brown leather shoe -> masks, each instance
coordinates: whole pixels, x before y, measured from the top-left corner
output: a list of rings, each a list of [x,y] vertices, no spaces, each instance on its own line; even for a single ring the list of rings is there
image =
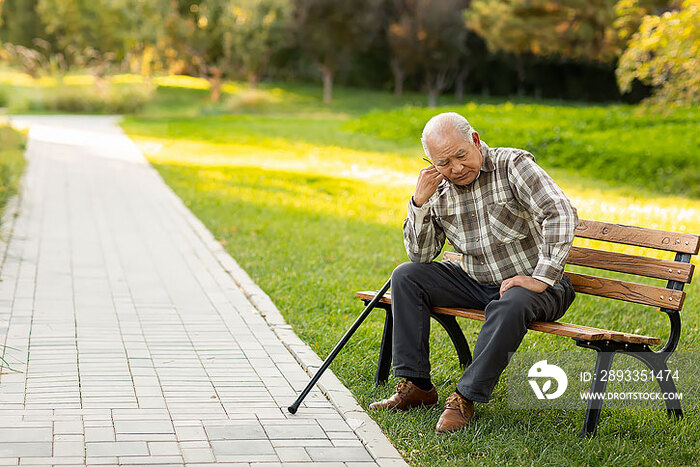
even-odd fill
[[[460,430],[466,426],[474,418],[474,406],[472,401],[468,400],[455,392],[447,398],[445,408],[438,421],[435,430],[438,434]]]
[[[429,391],[425,391],[417,387],[411,381],[403,380],[398,382],[396,389],[396,393],[389,398],[370,404],[369,409],[407,410],[412,407],[427,406],[433,406],[437,404],[438,400],[438,395],[434,385]]]

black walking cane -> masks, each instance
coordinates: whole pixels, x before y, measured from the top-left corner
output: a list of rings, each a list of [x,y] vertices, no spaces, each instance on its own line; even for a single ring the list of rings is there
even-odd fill
[[[368,304],[352,325],[327,357],[319,369],[292,405],[287,408],[290,413],[295,414],[304,399],[340,351],[347,343],[352,336],[362,323],[369,315],[379,301],[384,295],[390,287],[391,279],[389,279],[375,296]]]

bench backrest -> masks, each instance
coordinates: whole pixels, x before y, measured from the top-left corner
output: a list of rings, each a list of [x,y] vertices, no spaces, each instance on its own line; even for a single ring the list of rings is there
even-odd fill
[[[696,235],[663,231],[659,230],[587,220],[581,220],[576,228],[576,237],[668,251],[676,253],[674,260],[667,260],[639,255],[634,255],[580,247],[576,246],[572,247],[567,263],[571,264],[647,277],[668,280],[666,288],[618,280],[567,272],[577,292],[590,294],[658,307],[665,311],[681,311],[685,299],[684,284],[691,282],[695,266],[690,263],[691,256],[698,254],[700,246],[700,237]]]
[[[565,272],[572,282],[577,292],[658,307],[663,311],[673,313],[681,310],[685,299],[684,284],[690,283],[694,270],[694,265],[690,263],[691,256],[698,254],[700,247],[700,236],[691,234],[668,232],[659,230],[587,220],[580,220],[575,233],[576,237],[668,251],[677,253],[673,261],[644,256],[573,246],[567,262],[569,264],[647,277],[668,280],[667,287],[661,287],[579,273]],[[458,259],[458,254],[445,252],[445,259]]]

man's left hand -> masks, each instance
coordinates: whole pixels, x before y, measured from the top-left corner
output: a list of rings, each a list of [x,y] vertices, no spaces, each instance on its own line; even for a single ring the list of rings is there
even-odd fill
[[[543,292],[549,286],[546,283],[532,277],[530,276],[518,275],[503,281],[500,288],[500,296],[502,297],[503,293],[510,288],[515,286],[519,286],[525,288],[534,292],[539,293]]]

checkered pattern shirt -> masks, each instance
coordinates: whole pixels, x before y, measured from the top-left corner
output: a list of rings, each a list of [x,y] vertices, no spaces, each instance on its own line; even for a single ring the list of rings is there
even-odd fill
[[[481,283],[496,284],[516,275],[529,275],[552,286],[561,279],[574,236],[574,229],[578,222],[576,210],[561,190],[546,172],[535,163],[534,156],[526,151],[512,148],[490,148],[482,142],[482,164],[480,172],[474,182],[466,186],[459,186],[444,180],[429,201],[419,208],[409,200],[408,215],[404,222],[404,243],[411,262],[429,263],[438,256],[447,239],[457,252],[463,255],[461,267],[473,278]]]

